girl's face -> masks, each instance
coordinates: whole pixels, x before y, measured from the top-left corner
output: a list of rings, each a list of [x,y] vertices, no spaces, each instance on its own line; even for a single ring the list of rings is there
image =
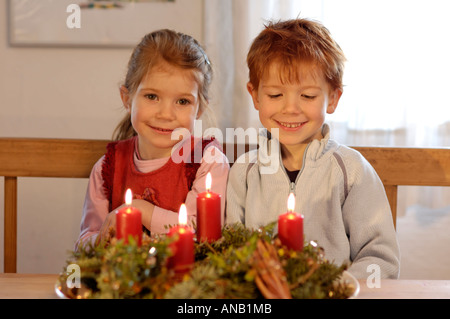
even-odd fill
[[[133,127],[138,134],[139,152],[142,159],[152,159],[170,156],[172,148],[180,139],[171,140],[171,133],[178,128],[185,128],[192,133],[195,119],[199,116],[199,87],[192,70],[188,70],[176,67],[164,62],[160,62],[151,69],[143,79],[133,96],[129,95],[125,87],[121,87],[121,93],[122,99],[127,110],[130,114]]]
[[[255,107],[259,112],[260,120],[264,127],[270,131],[276,128],[279,133],[279,140],[281,144],[287,147],[301,146],[308,143],[314,139],[322,139],[321,129],[324,122],[326,113],[333,113],[341,95],[341,90],[331,90],[329,85],[325,79],[322,71],[309,64],[305,63],[297,64],[299,77],[298,81],[282,81],[280,78],[279,64],[275,62],[270,65],[268,70],[261,80],[258,88],[254,88],[250,82],[247,87],[252,97]]]

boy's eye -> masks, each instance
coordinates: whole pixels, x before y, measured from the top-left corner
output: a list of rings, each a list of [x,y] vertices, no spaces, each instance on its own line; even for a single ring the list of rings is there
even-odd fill
[[[269,96],[268,94],[269,98],[274,99],[282,96],[282,94],[269,94]]]
[[[302,98],[303,97],[307,99],[310,99],[311,100],[315,98],[317,96],[310,95],[302,94]]]
[[[190,104],[190,101],[187,99],[181,99],[176,102],[180,105],[186,105]]]

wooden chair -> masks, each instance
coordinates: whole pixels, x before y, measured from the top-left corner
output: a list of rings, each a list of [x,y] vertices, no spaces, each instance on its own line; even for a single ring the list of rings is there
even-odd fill
[[[0,176],[5,176],[4,183],[4,272],[16,272],[17,250],[17,189],[18,177],[51,177],[74,178],[88,178],[93,165],[105,152],[107,141],[93,140],[49,139],[19,138],[0,138]]]
[[[450,186],[450,148],[404,148],[382,147],[355,147],[371,164],[377,172],[384,185],[391,208],[393,217],[394,225],[396,225],[397,213],[397,196],[398,186]]]
[[[0,176],[4,176],[4,272],[16,272],[17,248],[17,185],[19,177],[50,177],[73,178],[88,178],[93,165],[105,152],[107,140],[53,139],[25,138],[0,138]],[[370,147],[354,147],[362,153],[375,168],[385,186],[386,192],[392,209],[394,225],[396,221],[397,199],[397,189],[399,185],[450,186],[450,149],[404,148]],[[234,147],[233,158],[236,159],[241,153],[249,150],[249,145],[241,146],[224,144],[224,152],[228,155],[227,148]]]

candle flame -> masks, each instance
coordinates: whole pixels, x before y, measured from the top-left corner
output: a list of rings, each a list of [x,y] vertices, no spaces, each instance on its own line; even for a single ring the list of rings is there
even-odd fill
[[[292,212],[287,212],[289,213],[285,215],[287,215],[287,219],[291,220],[295,220],[297,218],[296,214]]]
[[[132,194],[131,189],[127,189],[125,196],[125,201],[126,205],[131,205],[132,203]]]
[[[186,225],[187,223],[187,212],[185,204],[183,204],[180,206],[179,215],[179,225]]]
[[[206,177],[206,181],[205,183],[207,192],[209,192],[211,188],[212,180],[211,174],[212,173],[208,172]]]
[[[295,197],[293,193],[290,193],[290,194],[288,198],[288,202],[287,204],[288,208],[288,212],[294,212],[295,206]]]

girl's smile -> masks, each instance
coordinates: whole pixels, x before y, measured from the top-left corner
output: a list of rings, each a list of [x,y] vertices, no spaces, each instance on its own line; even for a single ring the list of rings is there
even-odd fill
[[[125,99],[124,104],[131,116],[131,120],[133,127],[139,136],[138,143],[139,153],[143,159],[152,159],[166,157],[170,156],[173,147],[179,142],[182,137],[176,139],[172,139],[172,134],[176,129],[181,128],[187,129],[190,133],[193,131],[195,119],[199,116],[199,87],[194,75],[194,71],[174,66],[164,61],[162,61],[149,70],[148,74],[143,79],[133,96],[124,94]]]
[[[156,127],[149,125],[152,130],[157,134],[166,135],[171,135],[174,130],[175,129],[166,129],[158,127]]]

